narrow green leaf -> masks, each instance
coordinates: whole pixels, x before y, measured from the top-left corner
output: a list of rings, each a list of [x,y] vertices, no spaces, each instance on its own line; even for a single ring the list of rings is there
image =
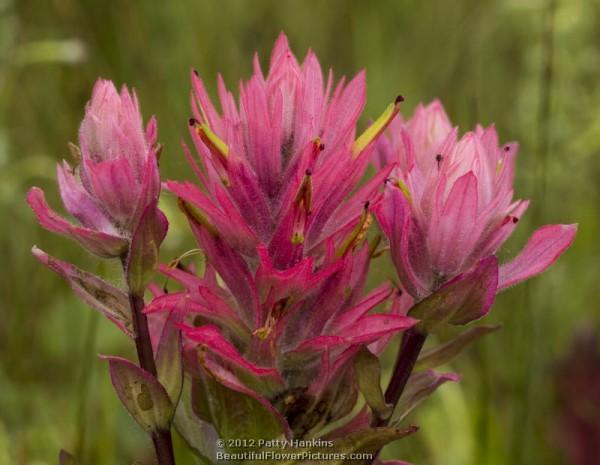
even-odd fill
[[[417,362],[415,367],[415,371],[421,371],[427,369],[436,368],[450,362],[471,344],[480,338],[499,329],[500,325],[490,326],[492,325],[484,326],[472,327],[455,338],[442,345],[431,349],[423,353]]]
[[[354,367],[359,388],[366,401],[369,406],[379,417],[386,418],[391,412],[391,406],[386,403],[383,392],[381,388],[381,366],[378,358],[365,347],[358,353],[354,363]]]
[[[391,416],[390,425],[397,425],[419,404],[433,393],[436,389],[447,381],[457,382],[461,379],[456,373],[439,373],[432,370],[428,370],[423,372],[413,373],[409,379],[405,389]]]
[[[165,322],[161,335],[156,355],[156,365],[159,382],[165,389],[174,406],[176,406],[182,391],[183,377],[182,356],[181,351],[182,343],[181,332],[176,325],[175,316],[176,310],[173,310]]]

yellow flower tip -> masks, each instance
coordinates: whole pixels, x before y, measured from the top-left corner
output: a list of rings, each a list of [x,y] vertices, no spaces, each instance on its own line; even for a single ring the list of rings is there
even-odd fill
[[[369,202],[366,202],[365,206],[357,224],[344,240],[342,242],[336,252],[336,257],[340,258],[346,255],[347,252],[351,250],[361,241],[366,237],[366,233],[373,220],[371,213],[369,211]]]
[[[398,113],[400,109],[400,104],[405,100],[401,95],[395,99],[394,103],[389,104],[384,111],[354,142],[352,148],[352,154],[354,158],[358,157],[387,127]]]
[[[315,150],[320,152],[324,150],[325,148],[325,147],[320,137],[317,137],[313,139],[313,142]]]
[[[207,124],[202,123],[202,124],[195,126],[198,134],[206,144],[213,149],[225,159],[227,159],[229,152],[229,148],[227,144],[221,139],[211,130]]]
[[[264,341],[268,338],[271,332],[271,328],[267,326],[266,326],[253,330],[252,335]]]
[[[194,128],[197,134],[202,140],[211,150],[221,156],[224,162],[226,160],[229,154],[229,148],[227,144],[211,130],[208,124],[200,122],[194,118],[190,118],[188,121],[189,125]]]
[[[187,202],[181,199],[177,199],[178,206],[184,213],[189,218],[193,221],[205,228],[209,233],[216,237],[220,234],[217,229],[199,209]]]
[[[298,232],[295,232],[292,236],[291,241],[293,245],[300,245],[304,243],[305,238],[303,234]]]
[[[302,205],[304,208],[305,212],[310,213],[312,206],[312,172],[310,169],[306,169],[302,182],[294,199],[294,203],[299,206]]]
[[[402,180],[398,179],[394,184],[395,187],[399,188],[407,200],[411,201],[412,197],[409,189],[406,185]]]

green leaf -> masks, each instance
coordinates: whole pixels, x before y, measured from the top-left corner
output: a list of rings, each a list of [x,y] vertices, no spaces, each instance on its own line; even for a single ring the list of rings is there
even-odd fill
[[[206,372],[201,376],[195,377],[192,381],[192,402],[193,410],[199,418],[212,424],[222,439],[248,439],[252,440],[276,438],[282,436],[283,430],[280,420],[260,402],[251,396],[230,388],[217,380],[214,375]]]
[[[350,460],[350,454],[368,454],[374,456],[382,447],[417,431],[417,427],[411,426],[404,429],[388,427],[369,428],[353,432],[342,438],[320,446],[303,448],[293,448],[287,447],[283,450],[276,451],[282,454],[295,454],[300,457],[287,460],[278,460],[270,463],[290,465],[341,465],[361,463],[365,463],[366,457],[361,460]]]
[[[372,410],[381,418],[387,418],[391,412],[391,406],[386,403],[383,392],[381,388],[381,366],[378,358],[365,347],[363,347],[356,357],[354,364],[354,368],[359,388],[367,403]]]
[[[142,295],[147,285],[151,279],[155,268],[157,266],[159,254],[159,247],[166,234],[168,223],[163,213],[158,210],[155,201],[147,206],[133,235],[127,259],[127,282],[130,290],[133,294]]]
[[[127,410],[143,429],[149,432],[161,430],[168,430],[174,413],[173,405],[166,391],[156,378],[149,373],[128,360],[119,357],[105,356],[101,358],[108,360],[111,380],[119,398]]]
[[[439,373],[432,370],[428,370],[423,372],[413,373],[410,377],[403,393],[392,414],[390,421],[390,425],[397,425],[419,404],[433,393],[436,389],[447,381],[458,382],[460,377],[453,373]]]
[[[490,326],[492,325],[484,326],[486,325],[472,328],[464,332],[455,338],[444,344],[424,352],[418,360],[415,367],[415,371],[419,371],[432,368],[435,368],[450,362],[471,344],[480,338],[499,329],[500,325]]]
[[[173,420],[173,424],[175,428],[202,465],[213,465],[209,457],[215,458],[218,435],[215,429],[208,423],[202,420],[195,415],[192,408],[191,389],[191,380],[189,376],[185,376],[181,396]]]
[[[182,391],[183,377],[182,356],[181,351],[182,343],[181,332],[176,325],[175,316],[176,309],[170,313],[163,327],[158,346],[156,356],[156,364],[158,380],[165,389],[174,406],[176,406]]]

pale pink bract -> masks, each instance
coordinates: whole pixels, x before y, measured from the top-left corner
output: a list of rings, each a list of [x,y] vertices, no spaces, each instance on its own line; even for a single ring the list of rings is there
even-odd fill
[[[386,136],[380,137],[374,158],[375,164],[381,167],[397,164],[386,184],[384,199],[376,209],[377,217],[390,242],[393,260],[403,285],[416,300],[420,300],[436,291],[450,281],[458,279],[470,270],[469,279],[477,280],[484,272],[489,277],[485,284],[491,294],[545,271],[573,241],[576,233],[576,225],[546,225],[535,232],[522,252],[514,259],[498,267],[496,260],[490,260],[512,233],[527,208],[529,200],[513,200],[513,183],[516,155],[518,147],[516,143],[500,145],[494,126],[484,128],[480,126],[458,138],[458,130],[452,126],[440,102],[435,101],[427,106],[419,105],[411,119],[398,118],[390,125]],[[486,308],[474,312],[473,317],[484,315],[494,299],[486,299]]]
[[[105,257],[119,256],[126,252],[130,240],[146,208],[157,203],[160,190],[160,182],[157,163],[157,128],[155,118],[151,119],[144,131],[137,97],[124,86],[119,94],[112,82],[100,79],[96,84],[79,131],[80,149],[79,167],[73,168],[65,161],[56,167],[61,197],[66,210],[77,219],[81,226],[76,226],[63,219],[48,207],[42,190],[35,187],[28,192],[27,200],[43,226],[50,231],[69,236],[77,240],[92,252]]]

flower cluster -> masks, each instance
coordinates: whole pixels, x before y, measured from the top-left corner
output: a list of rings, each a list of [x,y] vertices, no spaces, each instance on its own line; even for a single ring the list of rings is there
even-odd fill
[[[543,271],[555,261],[574,240],[577,225],[547,225],[535,231],[524,249],[515,259],[499,266],[496,256],[497,251],[513,232],[528,207],[529,200],[513,200],[513,182],[516,156],[518,147],[516,143],[500,145],[494,125],[484,129],[480,126],[458,138],[458,129],[452,126],[440,102],[436,101],[426,106],[420,105],[408,121],[398,117],[391,125],[388,136],[380,137],[374,160],[380,167],[395,164],[396,168],[388,180],[384,199],[377,209],[377,219],[390,242],[392,258],[403,286],[418,303],[438,291],[444,292],[462,287],[464,295],[441,315],[440,304],[436,302],[436,320],[441,319],[457,324],[465,324],[486,314],[493,302],[496,293]]]
[[[315,456],[323,452],[344,458],[353,453],[370,455],[374,464],[382,446],[415,431],[416,427],[401,428],[406,414],[444,382],[460,380],[457,374],[433,371],[494,327],[474,326],[449,342],[421,353],[426,337],[444,324],[464,325],[487,314],[497,293],[548,268],[574,241],[576,225],[549,225],[536,230],[519,256],[499,266],[496,252],[514,231],[529,202],[513,199],[513,181],[517,144],[500,145],[494,126],[458,135],[438,101],[419,107],[409,120],[400,115],[400,96],[358,137],[355,130],[365,103],[365,73],[335,83],[331,70],[325,77],[312,50],[300,64],[282,33],[275,44],[266,76],[256,56],[252,76],[240,85],[238,102],[218,76],[219,111],[215,108],[197,71],[192,72],[190,136],[197,154],[184,145],[184,153],[199,182],[165,181],[163,188],[175,196],[204,257],[200,270],[179,258],[168,265],[158,265],[159,250],[169,223],[158,207],[160,187],[156,120],[152,118],[144,130],[137,98],[125,88],[119,93],[110,81],[98,80],[80,128],[80,147],[71,146],[77,165],[58,165],[58,182],[63,204],[80,225],[67,222],[47,206],[42,190],[33,187],[26,198],[44,228],[73,238],[98,257],[121,259],[126,285],[122,288],[34,248],[34,256],[67,280],[77,295],[120,327],[135,343],[140,365],[118,357],[107,357],[113,386],[126,408],[152,439],[159,465],[175,465],[170,430],[173,423],[203,462],[215,462],[225,448],[229,454],[242,444],[305,444],[295,447],[298,456]],[[370,261],[383,253],[374,217],[387,239],[400,286],[384,282],[366,291]],[[403,335],[388,389],[382,390],[380,355],[399,332]],[[155,269],[179,285],[176,290],[161,289],[151,282]],[[377,171],[363,182],[370,162]],[[73,458],[62,452],[63,464]],[[146,304],[146,290],[154,295]]]

